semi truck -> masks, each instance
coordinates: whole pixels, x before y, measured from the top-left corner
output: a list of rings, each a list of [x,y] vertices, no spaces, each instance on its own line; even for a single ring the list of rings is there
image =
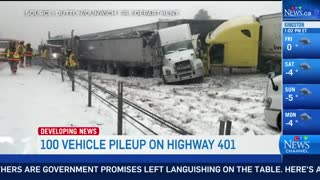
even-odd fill
[[[165,81],[169,83],[170,82],[181,81],[189,79],[197,79],[201,80],[201,72],[198,71],[199,67],[201,69],[199,62],[200,59],[196,57],[198,51],[195,49],[187,57],[184,55],[179,59],[189,58],[191,65],[190,65],[192,72],[178,72],[173,68],[162,68],[163,65],[168,67],[173,65],[166,61],[167,54],[165,54],[164,49],[166,45],[161,45],[159,33],[163,29],[175,27],[184,24],[189,24],[187,31],[196,36],[197,39],[202,40],[198,42],[202,47],[206,35],[209,31],[217,27],[226,20],[194,20],[183,19],[179,20],[159,20],[158,22],[142,25],[120,29],[96,33],[74,36],[72,31],[71,35],[62,35],[51,37],[49,31],[47,43],[50,44],[62,45],[64,47],[72,47],[80,64],[80,68],[86,69],[90,63],[91,70],[126,76],[161,77],[166,78]],[[175,29],[170,32],[174,37],[180,34],[179,29]],[[178,54],[177,52],[170,54],[170,56]],[[167,60],[171,61],[171,59],[177,57],[172,57]],[[184,52],[190,52],[190,49]],[[166,74],[170,72],[172,74]]]
[[[76,52],[81,68],[85,69],[90,66],[91,70],[126,76],[161,77],[162,77],[165,83],[171,83],[189,80],[201,81],[204,75],[204,69],[202,61],[196,57],[196,51],[192,43],[193,40],[189,23],[155,30],[145,30],[129,32],[102,38],[91,37],[87,35],[83,36],[77,36],[63,39],[62,44],[73,48]],[[52,38],[49,42],[52,44],[57,44],[62,42]]]
[[[65,65],[63,64],[64,60],[63,53],[64,53],[63,48],[61,45],[43,44],[40,44],[37,50],[38,54],[34,53],[34,55],[41,56],[41,54],[45,49],[47,52],[47,58],[46,56],[47,61],[54,65]],[[38,59],[38,64],[42,64],[40,59],[39,58],[35,58]]]
[[[281,18],[282,16],[280,12],[275,14],[270,14],[261,16],[257,18],[254,16],[242,16],[231,19],[223,23],[217,28],[209,33],[206,38],[207,48],[208,66],[207,66],[209,73],[213,74],[220,70],[224,73],[226,72],[230,73],[239,71],[250,72],[269,72],[273,71],[277,74],[281,74]]]
[[[189,24],[184,24],[176,26],[159,30],[158,33],[160,40],[161,47],[162,69],[163,78],[165,83],[170,82],[168,83],[192,79],[197,79],[201,81],[204,75],[204,69],[202,61],[196,57],[196,52],[194,48],[193,41]]]

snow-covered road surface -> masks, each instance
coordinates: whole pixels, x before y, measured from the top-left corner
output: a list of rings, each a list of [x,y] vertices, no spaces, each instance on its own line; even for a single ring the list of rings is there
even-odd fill
[[[92,73],[96,83],[101,84],[106,88],[116,92],[117,84],[118,81],[124,81],[124,96],[127,100],[131,101],[148,110],[179,126],[195,135],[217,135],[219,127],[219,120],[228,119],[232,121],[232,135],[268,135],[279,134],[279,132],[267,125],[265,121],[263,100],[265,96],[268,79],[266,75],[262,74],[233,75],[229,76],[217,76],[205,77],[204,82],[199,84],[171,85],[164,85],[162,79],[156,78],[147,79],[135,77],[123,77],[102,73]],[[144,115],[135,111],[131,107],[126,107],[125,110],[148,126],[155,126]],[[174,133],[160,127],[152,127],[162,134],[172,134]],[[86,74],[86,72],[81,72],[81,74]]]
[[[116,93],[118,81],[124,81],[124,98],[158,115],[195,135],[218,135],[219,120],[228,119],[232,121],[232,135],[267,135],[280,134],[276,130],[271,128],[266,124],[263,112],[264,108],[263,102],[266,85],[268,80],[265,75],[258,74],[206,77],[203,83],[197,84],[173,85],[164,85],[162,80],[158,78],[147,79],[134,77],[123,77],[102,73],[93,73],[94,82]],[[59,73],[45,70],[39,75],[37,74],[41,67],[19,68],[16,75],[11,74],[8,63],[0,63],[0,153],[34,153],[37,135],[37,128],[44,126],[98,126],[102,135],[109,135],[116,134],[117,124],[117,114],[99,101],[93,97],[93,108],[87,108],[87,90],[77,85],[75,93],[71,91],[71,84],[69,80],[62,82]],[[149,118],[140,112],[124,104],[124,111],[160,135],[177,135],[175,132]],[[124,120],[124,134],[131,135],[140,135],[143,134]],[[118,100],[100,92],[99,94],[108,99],[116,105]],[[80,70],[76,73],[86,76],[88,72]]]
[[[100,131],[105,135],[111,135],[116,133],[116,114],[107,107],[97,103],[91,108],[87,108],[87,92],[81,88],[77,88],[75,92],[71,91],[70,81],[62,82],[59,74],[54,73],[44,70],[38,76],[39,67],[25,68],[19,68],[16,75],[12,75],[8,63],[0,63],[0,153],[35,153],[35,143],[37,135],[37,128],[43,126],[51,127],[52,126],[89,126],[100,127]]]

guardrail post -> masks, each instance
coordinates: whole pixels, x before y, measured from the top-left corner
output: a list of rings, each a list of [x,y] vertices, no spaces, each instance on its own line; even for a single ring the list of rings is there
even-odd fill
[[[224,120],[220,121],[219,131],[219,135],[231,135],[231,133],[232,121],[228,120]]]
[[[123,98],[123,82],[118,82],[118,127],[117,131],[118,129],[117,133],[118,135],[122,135],[122,118],[123,108],[122,104]]]
[[[74,78],[75,80],[74,73],[74,69],[72,67],[72,91],[75,91],[75,83]]]
[[[61,74],[62,82],[64,82],[64,77],[63,68],[61,64],[60,68],[61,70]]]
[[[92,92],[91,94],[92,90],[92,86],[91,82],[92,84],[92,80],[91,65],[89,61],[88,66],[88,107],[92,107]]]

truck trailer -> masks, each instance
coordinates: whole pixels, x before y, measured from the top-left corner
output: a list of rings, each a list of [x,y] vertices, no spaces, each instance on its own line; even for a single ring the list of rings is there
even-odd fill
[[[96,71],[109,73],[112,74],[117,74],[121,76],[140,76],[149,77],[153,75],[153,70],[156,71],[156,70],[160,71],[161,61],[160,57],[156,56],[157,49],[153,48],[149,43],[148,45],[142,35],[141,37],[123,38],[102,39],[86,40],[80,40],[79,45],[79,60],[81,68],[85,69],[88,65],[90,63],[91,68]]]
[[[160,77],[170,71],[163,70],[162,66],[165,55],[162,50],[160,39],[161,38],[155,34],[163,29],[185,24],[189,24],[191,35],[197,35],[198,39],[203,40],[199,44],[204,43],[204,38],[209,31],[217,27],[226,20],[195,20],[182,19],[180,20],[161,20],[157,22],[143,25],[108,31],[83,35],[77,36],[73,36],[73,32],[69,35],[62,35],[54,37],[51,37],[49,32],[47,43],[50,44],[62,45],[64,47],[71,47],[75,51],[76,57],[79,61],[81,68],[86,69],[90,63],[92,70],[96,71],[122,75],[138,76],[151,77],[149,76]],[[183,80],[182,77],[171,74],[175,78]],[[196,51],[190,54],[196,55],[197,48],[193,50]],[[191,74],[192,79],[196,72],[192,72]],[[178,32],[174,32],[174,36],[180,33]],[[186,73],[184,78],[190,75]]]
[[[261,26],[261,30],[260,32],[261,36],[259,56],[258,69],[262,72],[275,72],[276,74],[277,75],[281,73],[281,66],[282,60],[281,62],[282,53],[281,30],[282,14],[280,13],[275,13],[277,14],[272,14],[260,16],[257,21],[259,21]]]
[[[113,37],[106,39],[90,39],[82,40],[80,35],[79,52],[80,63],[86,68],[90,62],[90,67],[97,70],[113,74],[116,73],[121,76],[126,76],[163,77],[165,83],[171,83],[191,79],[201,79],[204,74],[203,65],[201,60],[196,58],[196,54],[192,44],[192,36],[189,24],[180,25],[164,28],[157,31],[136,31],[135,33],[127,34],[121,34],[127,38]]]
[[[230,73],[239,71],[248,72],[257,72],[257,70],[261,72],[269,72],[274,71],[280,75],[281,71],[281,13],[277,13],[275,14],[264,15],[257,18],[254,16],[245,16],[233,18],[223,23],[213,31],[209,33],[206,38],[206,41],[208,48],[207,54],[208,58],[208,71],[212,74],[219,70],[221,71]]]

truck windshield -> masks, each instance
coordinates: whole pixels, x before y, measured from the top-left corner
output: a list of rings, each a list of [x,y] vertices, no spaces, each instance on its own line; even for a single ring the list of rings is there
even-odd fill
[[[169,54],[174,52],[177,51],[183,51],[189,49],[193,49],[192,40],[185,40],[187,41],[182,41],[170,44],[167,45],[163,47],[164,51],[165,54]]]

